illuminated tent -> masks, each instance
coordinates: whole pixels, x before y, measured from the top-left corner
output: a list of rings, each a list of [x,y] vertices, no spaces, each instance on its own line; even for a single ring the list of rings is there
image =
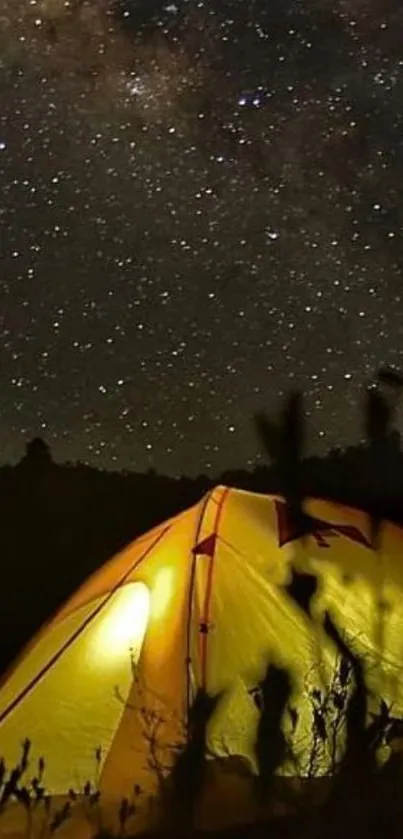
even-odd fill
[[[32,740],[32,762],[44,755],[46,762],[45,786],[52,795],[61,796],[71,788],[80,791],[88,780],[97,783],[105,800],[114,801],[131,791],[135,782],[148,791],[156,787],[156,765],[167,766],[172,745],[185,735],[188,710],[199,686],[211,693],[225,692],[211,721],[208,736],[209,756],[243,755],[254,771],[254,744],[258,714],[253,695],[269,661],[288,668],[293,680],[293,700],[300,708],[298,741],[301,745],[301,772],[310,732],[308,688],[318,677],[321,683],[331,680],[335,665],[335,651],[320,625],[326,609],[354,648],[364,656],[371,691],[393,703],[395,717],[403,713],[401,665],[403,649],[403,531],[390,523],[383,527],[381,552],[375,553],[369,544],[369,521],[364,514],[339,505],[315,500],[305,502],[312,530],[303,545],[292,537],[283,500],[218,486],[192,507],[133,542],[92,576],[39,632],[4,679],[0,689],[0,751],[9,767],[19,759],[22,738]],[[287,591],[292,567],[318,575],[319,587],[312,604],[313,621],[292,599]],[[158,717],[157,734],[153,741],[150,729]]]

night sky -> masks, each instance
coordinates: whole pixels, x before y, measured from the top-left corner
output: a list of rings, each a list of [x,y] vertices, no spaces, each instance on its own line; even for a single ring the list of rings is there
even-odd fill
[[[402,210],[403,174],[403,13],[401,0],[77,0],[0,0],[0,460],[10,462],[20,457],[27,440],[39,434],[49,442],[56,460],[82,460],[101,467],[192,474],[254,464],[258,451],[251,420],[256,409],[276,410],[281,396],[293,386],[305,389],[312,445],[319,451],[359,440],[358,408],[363,386],[381,362],[398,366],[403,345]]]

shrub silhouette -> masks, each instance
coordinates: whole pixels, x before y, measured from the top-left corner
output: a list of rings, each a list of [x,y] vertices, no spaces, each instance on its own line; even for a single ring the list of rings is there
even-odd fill
[[[1,831],[1,818],[11,804],[19,804],[24,808],[27,817],[26,826],[26,833],[29,838],[32,834],[34,813],[41,807],[43,817],[39,836],[53,835],[62,824],[67,820],[71,813],[72,806],[70,801],[65,802],[62,806],[51,813],[51,796],[47,793],[44,781],[45,763],[43,757],[38,760],[36,773],[32,776],[29,775],[31,744],[30,740],[26,739],[22,743],[20,761],[9,771],[4,761],[0,759],[0,833]]]
[[[288,748],[282,725],[291,691],[290,678],[285,670],[270,663],[256,695],[256,701],[260,711],[255,748],[258,770],[256,781],[256,790],[259,804],[263,804],[270,793],[270,786],[276,772],[283,764],[287,758]]]
[[[189,710],[187,730],[187,742],[179,752],[169,781],[167,802],[169,810],[178,826],[178,815],[182,826],[186,831],[194,826],[195,808],[203,789],[205,769],[207,734],[208,724],[222,696],[210,696],[204,689],[199,689],[192,705]]]

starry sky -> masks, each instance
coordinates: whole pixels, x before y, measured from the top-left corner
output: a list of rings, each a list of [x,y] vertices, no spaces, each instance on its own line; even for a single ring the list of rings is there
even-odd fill
[[[50,443],[55,460],[81,460],[107,469],[155,469],[168,474],[193,474],[255,464],[260,455],[251,419],[256,410],[276,411],[282,395],[292,387],[304,388],[309,423],[309,446],[318,451],[359,440],[358,407],[363,386],[381,362],[398,366],[403,342],[402,230],[403,148],[403,7],[397,0],[0,0],[0,460],[18,460],[28,439],[40,434]]]

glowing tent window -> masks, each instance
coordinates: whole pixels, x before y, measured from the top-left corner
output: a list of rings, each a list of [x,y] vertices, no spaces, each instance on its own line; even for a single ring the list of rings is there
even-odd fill
[[[93,650],[97,656],[106,659],[120,659],[127,656],[132,655],[137,662],[139,658],[148,622],[150,609],[150,597],[148,587],[143,583],[139,582],[125,585],[114,594],[102,610],[94,637],[94,646]]]

